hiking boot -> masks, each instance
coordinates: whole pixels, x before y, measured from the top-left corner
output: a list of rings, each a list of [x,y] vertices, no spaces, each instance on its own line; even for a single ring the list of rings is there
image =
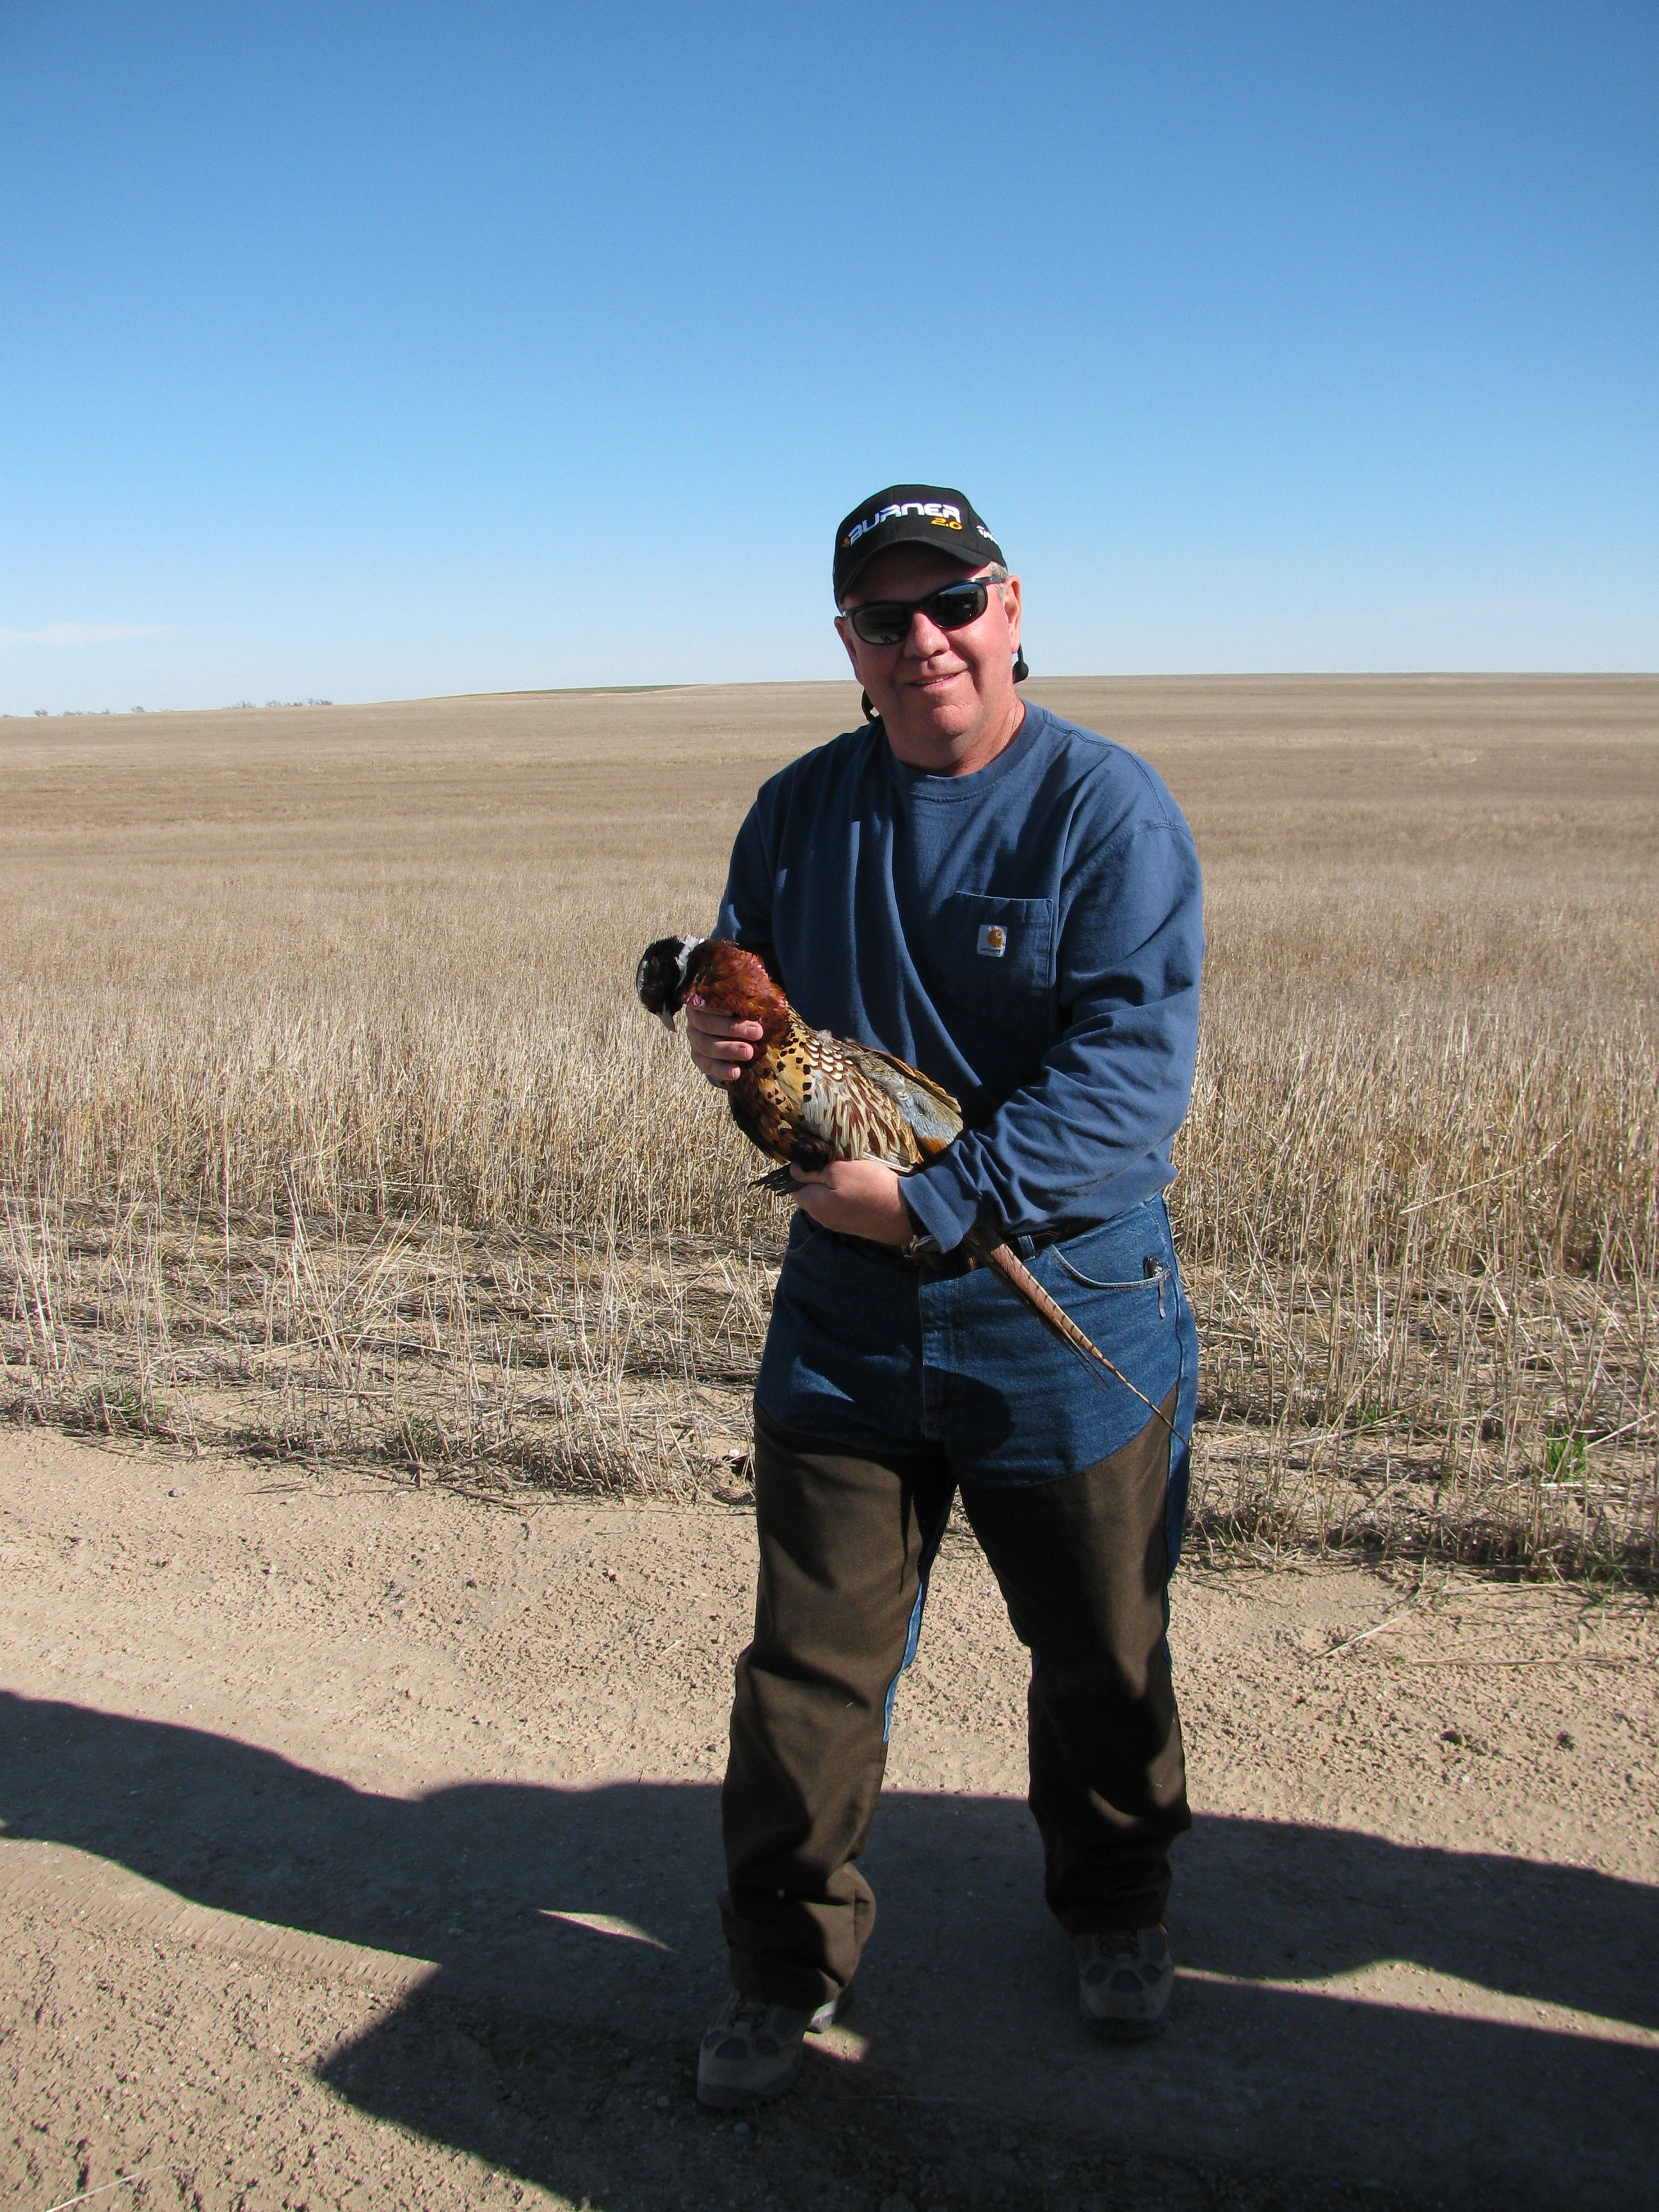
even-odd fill
[[[1164,1928],[1158,1926],[1133,1930],[1106,1931],[1075,1936],[1080,2016],[1095,2034],[1111,2040],[1138,2040],[1157,2034],[1164,2026],[1173,1988],[1174,1965]]]
[[[701,2105],[719,2109],[738,2109],[781,2096],[789,2087],[799,2068],[805,2034],[822,2033],[834,2023],[845,1991],[812,2012],[791,2008],[732,1991],[702,2039],[698,2061],[697,2094]]]

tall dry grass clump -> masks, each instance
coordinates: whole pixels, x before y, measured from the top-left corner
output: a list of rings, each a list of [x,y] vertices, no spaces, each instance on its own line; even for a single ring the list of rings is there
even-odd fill
[[[321,732],[309,763],[205,731],[206,717],[71,754],[33,740],[33,808],[12,831],[0,1064],[0,1255],[8,1400],[32,1414],[487,1479],[695,1485],[743,1446],[746,1401],[787,1214],[749,1189],[756,1164],[701,1082],[631,1000],[631,965],[647,937],[711,915],[731,831],[762,772],[839,720],[835,688],[568,705],[471,702]],[[1198,1459],[1203,1532],[1261,1546],[1356,1540],[1629,1569],[1655,1561],[1652,1286],[1659,1272],[1659,1076],[1650,988],[1659,963],[1652,811],[1611,832],[1586,798],[1562,836],[1560,787],[1586,791],[1583,699],[1490,771],[1502,805],[1437,784],[1403,823],[1387,744],[1337,726],[1365,702],[1327,686],[1328,736],[1283,762],[1265,734],[1245,777],[1237,731],[1155,699],[1127,735],[1155,755],[1196,823],[1208,881],[1205,1030],[1171,1206],[1206,1342]],[[1458,729],[1490,745],[1494,701],[1475,689],[1452,703]],[[1647,705],[1618,741],[1638,781],[1654,756]],[[1245,701],[1270,734],[1306,699]],[[1097,727],[1137,704],[1122,687],[1092,702]],[[109,777],[86,820],[87,754]]]

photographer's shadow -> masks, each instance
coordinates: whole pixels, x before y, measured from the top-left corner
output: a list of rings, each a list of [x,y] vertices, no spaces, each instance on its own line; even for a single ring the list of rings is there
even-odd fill
[[[1293,1824],[1206,1818],[1183,1846],[1172,1929],[1184,1973],[1169,2035],[1134,2051],[1101,2051],[1075,2021],[1067,1944],[1042,1908],[1040,1858],[1028,1813],[1014,1801],[889,1792],[868,1859],[882,1913],[852,2019],[866,2043],[857,2069],[817,2055],[793,2103],[801,2116],[878,2096],[1042,2124],[1097,2141],[1483,2197],[1516,2188],[1530,2201],[1642,2202],[1659,2069],[1659,1891],[1591,1871],[1421,1849]],[[632,2108],[695,2127],[689,2087],[697,2028],[725,1984],[713,1898],[720,1864],[714,1787],[641,1782],[578,1790],[520,1784],[459,1784],[415,1800],[381,1796],[209,1733],[0,1694],[0,1814],[7,1834],[93,1852],[200,1905],[432,1966],[383,2024],[323,2063],[323,2076],[352,2101],[579,2200],[615,2188],[617,2159],[645,2185],[662,2146],[598,2124]],[[1489,1994],[1486,2014],[1289,1987],[1395,1959]],[[1606,2032],[1566,2033],[1521,2017],[1540,2005],[1595,2016]]]

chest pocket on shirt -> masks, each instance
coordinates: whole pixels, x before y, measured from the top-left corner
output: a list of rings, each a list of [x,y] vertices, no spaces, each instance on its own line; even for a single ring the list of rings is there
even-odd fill
[[[1018,899],[971,892],[949,894],[939,908],[938,952],[952,994],[981,1019],[1006,1032],[1037,1055],[1047,1050],[1055,1032],[1054,973],[1055,902],[1050,900]]]

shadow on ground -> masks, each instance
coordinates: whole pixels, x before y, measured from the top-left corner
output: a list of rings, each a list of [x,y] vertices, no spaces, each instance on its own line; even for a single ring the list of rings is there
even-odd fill
[[[696,2112],[690,2090],[696,2031],[725,1981],[712,1899],[720,1865],[714,1789],[642,1783],[590,1790],[470,1784],[414,1801],[369,1795],[263,1751],[205,1733],[0,1693],[0,1814],[6,1832],[96,1853],[189,1899],[287,1929],[434,1962],[434,1972],[377,2029],[321,2066],[341,2096],[597,2208],[879,2200],[895,2190],[930,2203],[1328,2203],[1341,2200],[1650,2203],[1656,2054],[1631,2042],[1527,2024],[1526,2008],[1546,2004],[1659,2030],[1659,1891],[1591,1871],[1404,1847],[1344,1831],[1211,1817],[1183,1846],[1172,1930],[1183,1970],[1175,2021],[1158,2045],[1126,2051],[1094,2045],[1074,2021],[1068,1947],[1041,1908],[1039,1854],[1024,1808],[1010,1801],[890,1793],[868,1860],[883,1913],[850,2019],[866,2044],[859,2063],[817,2051],[797,2093],[743,2136]],[[1264,1984],[1318,1978],[1396,1960],[1510,1999],[1504,2020],[1463,2017],[1369,1992],[1364,2002]]]

